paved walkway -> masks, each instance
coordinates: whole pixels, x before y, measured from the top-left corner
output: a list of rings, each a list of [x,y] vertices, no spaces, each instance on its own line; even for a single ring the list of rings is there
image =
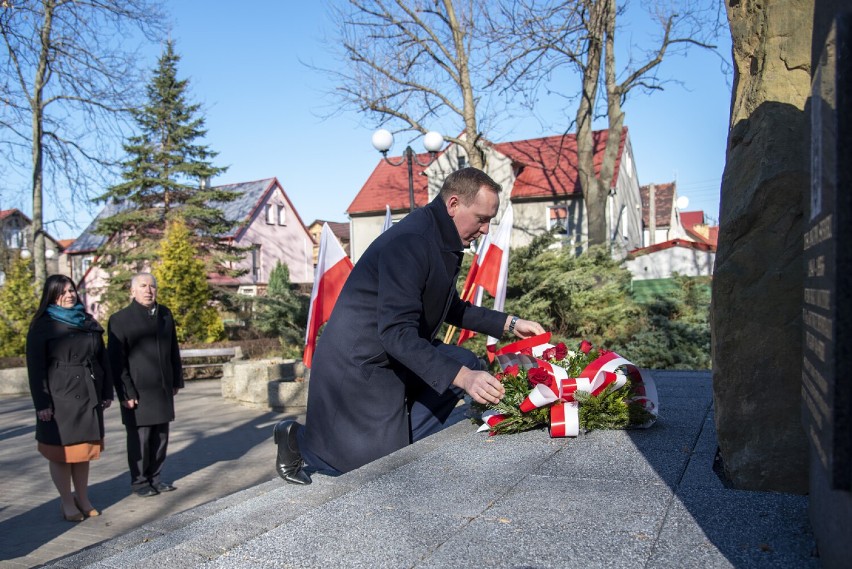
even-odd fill
[[[191,381],[176,399],[177,420],[172,425],[169,453],[163,479],[174,482],[179,490],[147,499],[140,499],[130,494],[125,451],[125,436],[117,406],[106,411],[106,449],[100,460],[92,463],[90,478],[90,498],[103,515],[75,524],[60,519],[58,495],[49,477],[47,462],[36,450],[32,401],[29,396],[5,396],[0,401],[0,568],[33,567],[125,533],[133,529],[258,484],[277,478],[274,471],[274,446],[270,435],[274,423],[289,415],[244,407],[221,399],[219,380]]]

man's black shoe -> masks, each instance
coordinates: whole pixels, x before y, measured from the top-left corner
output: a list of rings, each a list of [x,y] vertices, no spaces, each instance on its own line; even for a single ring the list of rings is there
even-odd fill
[[[171,484],[164,482],[159,482],[152,485],[152,488],[161,493],[164,492],[170,492],[176,490],[176,487]]]
[[[274,440],[278,448],[277,452],[276,469],[278,475],[288,483],[303,485],[311,484],[311,478],[303,469],[303,461],[298,446],[297,433],[301,425],[292,420],[285,420],[276,424],[273,431]]]
[[[150,486],[145,486],[138,489],[134,490],[134,494],[138,497],[145,498],[155,496],[159,494],[159,491],[154,488]]]

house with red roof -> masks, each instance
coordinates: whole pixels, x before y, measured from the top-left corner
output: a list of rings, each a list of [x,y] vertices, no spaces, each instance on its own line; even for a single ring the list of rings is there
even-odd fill
[[[684,238],[677,238],[632,250],[625,261],[625,266],[631,273],[634,280],[669,279],[676,273],[686,276],[712,276],[715,260],[716,246],[703,242],[699,242]]]
[[[711,227],[706,224],[703,211],[679,211],[676,206],[677,198],[673,183],[647,186],[642,187],[643,197],[643,216],[655,223],[655,230],[651,231],[650,222],[646,227],[646,246],[630,251],[625,264],[635,280],[668,279],[675,273],[686,276],[712,276],[717,246],[718,227]],[[656,217],[652,213],[651,208],[646,207],[645,197],[657,196],[655,207]]]
[[[651,184],[640,187],[644,233],[644,246],[630,251],[625,264],[635,280],[670,279],[674,273],[689,276],[712,276],[715,259],[718,227],[710,227],[706,224],[703,211],[679,211],[676,182],[660,184]]]
[[[28,258],[32,253],[31,219],[18,209],[0,210],[0,260],[0,287],[5,281],[5,268],[13,258],[21,256]],[[45,232],[46,247],[45,251],[47,270],[48,274],[65,273],[65,260],[62,254],[64,249],[63,245],[57,240]]]
[[[577,135],[569,134],[525,140],[485,144],[486,172],[502,186],[500,211],[494,221],[497,225],[508,204],[513,204],[514,220],[511,244],[513,248],[526,246],[535,236],[554,228],[563,235],[563,245],[582,250],[587,240],[587,220],[577,169]],[[351,226],[351,257],[355,262],[368,246],[381,232],[384,222],[386,206],[390,207],[394,220],[402,219],[410,210],[407,167],[393,167],[382,158],[347,209]],[[607,225],[614,253],[624,255],[627,251],[642,246],[642,213],[638,181],[628,129],[624,127],[622,132],[613,181],[607,205]],[[451,144],[428,167],[422,167],[414,160],[413,169],[415,207],[422,207],[436,197],[444,180],[448,174],[470,163],[461,145]],[[595,144],[594,162],[596,171],[600,169],[608,133],[604,130],[593,133]],[[425,164],[428,160],[428,154],[423,154],[416,157]]]
[[[237,193],[239,198],[219,205],[227,219],[237,223],[230,235],[220,236],[238,247],[249,249],[244,258],[229,268],[245,271],[239,278],[215,274],[208,275],[208,281],[212,284],[234,289],[238,293],[253,296],[264,293],[271,272],[279,261],[287,266],[292,283],[308,286],[313,282],[313,268],[312,253],[314,242],[298,213],[277,178],[268,178],[255,181],[218,186],[218,189]],[[109,238],[94,232],[99,220],[112,215],[128,205],[113,202],[107,204],[89,226],[66,251],[71,258],[72,275],[89,310],[97,314],[101,296],[110,276],[96,264],[99,250]]]
[[[699,242],[705,243],[717,247],[719,226],[711,226],[706,223],[704,212],[700,210],[697,211],[681,212],[680,214],[681,222],[687,238]]]
[[[644,228],[643,237],[643,245],[648,246],[674,239],[684,238],[686,234],[681,222],[681,213],[677,205],[678,196],[676,182],[659,184],[651,184],[640,186],[640,194],[642,202],[642,215]]]

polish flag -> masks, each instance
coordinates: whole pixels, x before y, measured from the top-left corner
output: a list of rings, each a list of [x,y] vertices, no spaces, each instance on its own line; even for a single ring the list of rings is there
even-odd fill
[[[382,233],[388,230],[393,224],[392,219],[391,211],[390,207],[386,203],[386,214],[383,225],[382,229]]]
[[[306,341],[303,359],[303,364],[310,369],[320,327],[329,319],[333,308],[347,278],[353,268],[353,264],[330,229],[326,222],[322,229],[315,276],[311,296],[306,335]]]
[[[472,266],[478,266],[471,280],[474,290],[471,295],[471,302],[481,307],[482,289],[486,290],[494,299],[493,310],[502,311],[505,304],[510,244],[513,221],[513,210],[511,204],[505,210],[497,231],[493,239],[489,239],[490,232],[487,236],[480,253]],[[464,329],[460,335],[459,344],[468,339],[475,334]],[[486,343],[490,353],[495,347],[498,340],[489,336]]]

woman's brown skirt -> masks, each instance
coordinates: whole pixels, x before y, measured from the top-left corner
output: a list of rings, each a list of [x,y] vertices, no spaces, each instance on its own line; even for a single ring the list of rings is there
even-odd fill
[[[41,454],[50,461],[60,463],[80,463],[98,459],[104,447],[104,441],[85,442],[66,446],[58,445],[51,445],[38,442],[38,449]]]

